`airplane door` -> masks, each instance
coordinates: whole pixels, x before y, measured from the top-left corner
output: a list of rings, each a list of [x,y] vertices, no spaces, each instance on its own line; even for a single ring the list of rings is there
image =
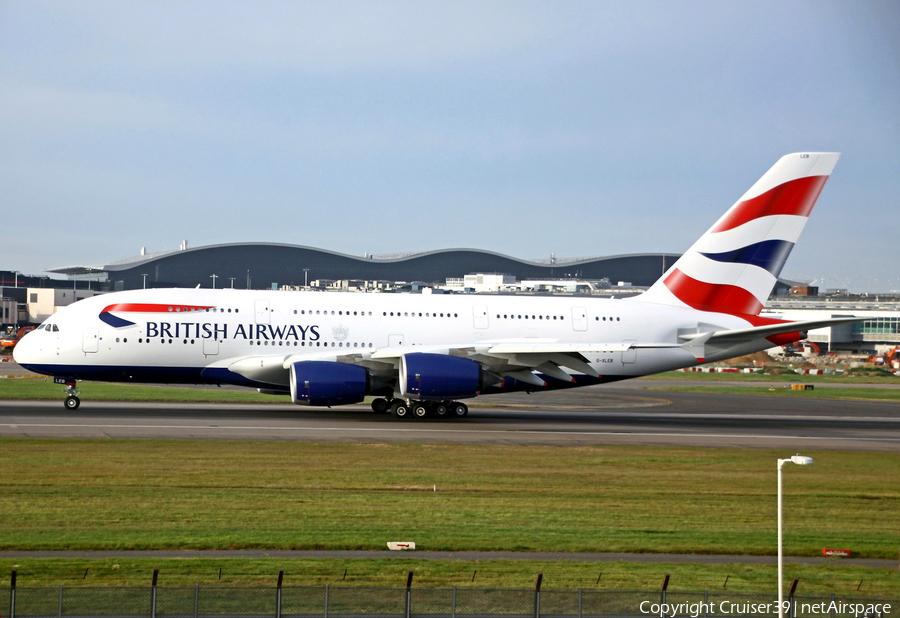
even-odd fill
[[[475,305],[473,308],[474,325],[476,328],[483,329],[488,328],[489,323],[488,320],[488,310],[486,305]]]
[[[255,301],[255,308],[256,324],[270,324],[270,305],[268,300],[259,299]]]
[[[587,318],[585,309],[581,307],[576,307],[572,309],[572,323],[574,331],[587,331]]]
[[[96,353],[99,349],[99,329],[95,328],[89,328],[83,330],[83,352],[88,353]]]
[[[635,363],[636,359],[636,349],[632,347],[627,350],[622,352],[622,364],[631,364]],[[637,343],[636,340],[624,340],[623,343],[625,345],[629,345]]]
[[[389,335],[389,339],[388,344],[389,347],[402,346],[404,337],[400,334],[393,334]]]
[[[203,352],[205,356],[213,355],[217,355],[219,351],[219,342],[217,338],[207,338],[203,340]]]

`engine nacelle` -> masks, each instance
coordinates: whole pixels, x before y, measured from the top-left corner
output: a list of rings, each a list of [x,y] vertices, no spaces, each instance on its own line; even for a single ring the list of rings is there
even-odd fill
[[[327,406],[357,403],[363,401],[369,387],[369,375],[366,369],[359,366],[327,361],[300,361],[292,364],[290,370],[290,390],[292,400],[295,404],[317,406]]]
[[[440,354],[422,353],[411,353],[403,356],[399,376],[401,394],[419,399],[430,400],[449,400],[475,397],[484,387],[485,379],[483,368],[477,361]]]

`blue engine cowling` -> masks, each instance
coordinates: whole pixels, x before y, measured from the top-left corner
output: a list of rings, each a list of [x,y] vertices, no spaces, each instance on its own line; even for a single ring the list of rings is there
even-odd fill
[[[301,361],[292,364],[290,370],[290,388],[292,400],[296,404],[316,406],[324,406],[341,405],[362,402],[369,388],[370,378],[366,369],[359,366],[327,361]]]
[[[442,400],[461,399],[475,397],[483,388],[485,379],[482,367],[477,361],[440,354],[420,353],[411,353],[403,356],[400,371],[400,389],[402,395],[428,400]]]

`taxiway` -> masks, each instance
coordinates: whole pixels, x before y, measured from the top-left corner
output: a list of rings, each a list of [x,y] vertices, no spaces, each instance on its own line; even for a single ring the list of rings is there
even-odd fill
[[[378,415],[359,405],[330,410],[305,408],[288,404],[255,405],[209,404],[111,403],[85,401],[75,413],[64,410],[61,401],[0,401],[0,437],[78,437],[343,441],[391,441],[496,444],[583,445],[637,444],[804,449],[900,451],[900,407],[893,402],[881,402],[694,393],[646,389],[647,384],[632,386],[593,387],[564,392],[479,398],[466,419],[397,420],[387,415]]]

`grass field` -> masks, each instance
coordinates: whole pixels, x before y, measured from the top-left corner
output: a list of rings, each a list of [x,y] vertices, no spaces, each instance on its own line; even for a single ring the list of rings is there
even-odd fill
[[[135,384],[119,384],[81,381],[77,384],[83,400],[102,401],[192,402],[267,403],[290,403],[290,398],[260,394],[253,389],[239,390],[211,388],[184,387]],[[54,384],[52,379],[26,378],[0,380],[0,399],[22,400],[64,400],[63,386]]]
[[[322,444],[297,442],[7,439],[0,441],[0,549],[141,549],[180,548],[383,549],[387,541],[412,540],[422,549],[771,554],[775,552],[775,459],[785,451],[646,447],[582,447],[456,446],[421,444]],[[785,552],[794,555],[819,555],[821,547],[848,547],[859,557],[895,558],[900,547],[900,455],[887,453],[809,452],[817,465],[787,472],[785,498]]]
[[[664,574],[671,574],[669,590],[732,590],[738,592],[772,592],[777,578],[775,566],[739,565],[650,564],[621,562],[595,563],[501,561],[436,561],[418,560],[411,553],[408,558],[385,560],[357,559],[338,560],[216,559],[129,559],[107,560],[49,559],[0,559],[0,577],[6,578],[10,569],[16,566],[19,586],[63,585],[68,586],[148,586],[153,568],[160,568],[159,586],[216,585],[255,586],[274,586],[278,570],[285,570],[284,586],[324,585],[404,587],[408,570],[413,570],[415,587],[479,587],[532,588],[538,573],[543,573],[543,588],[641,590],[658,589]],[[824,593],[900,598],[900,570],[837,565],[812,566],[785,564],[786,582],[796,577],[801,579],[800,594]]]
[[[382,549],[388,540],[414,540],[421,549],[770,554],[775,553],[775,458],[793,454],[785,451],[693,448],[460,446],[412,444],[320,444],[285,442],[0,439],[0,549],[161,549],[165,548]],[[217,584],[270,585],[279,569],[286,569],[285,585],[336,584],[359,586],[404,585],[407,570],[415,570],[417,585],[435,587],[455,585],[529,587],[541,571],[547,588],[594,587],[601,572],[600,588],[644,589],[658,586],[664,572],[672,574],[671,589],[720,589],[727,576],[730,591],[769,591],[774,584],[774,566],[539,562],[514,561],[417,561],[413,555],[397,560],[124,559],[120,560],[0,559],[0,577],[17,567],[20,585],[146,585],[153,567],[161,567],[161,585]],[[897,558],[900,547],[900,454],[845,452],[804,452],[816,458],[816,466],[788,470],[785,477],[785,552],[790,555],[819,555],[822,547],[849,547],[860,557]],[[843,592],[894,597],[900,596],[900,570],[857,567],[788,565],[785,577],[800,577],[803,592]],[[284,398],[259,395],[250,391],[81,383],[83,398],[108,401],[285,402]],[[678,389],[790,396],[827,396],[843,388],[772,392],[761,386],[715,386],[719,380],[806,382],[890,383],[890,379],[816,376],[745,376],[677,373],[663,375]],[[0,380],[0,399],[62,399],[61,387],[44,380]],[[889,389],[850,388],[845,395],[855,399],[869,392],[891,396]],[[709,380],[709,387],[677,387],[682,379]]]
[[[900,384],[899,378],[881,370],[873,371],[876,375],[845,374],[841,375],[810,375],[790,373],[769,374],[755,373],[747,374],[690,372],[674,371],[648,376],[647,379],[657,380],[661,379],[675,381],[701,381],[714,383],[727,381],[747,383],[762,382],[804,383],[823,384]]]
[[[882,401],[895,401],[900,402],[900,389],[831,386],[824,388],[811,390],[795,391],[784,388],[778,388],[772,391],[768,386],[750,385],[745,386],[723,385],[712,384],[704,385],[653,387],[646,389],[654,391],[674,391],[739,395],[774,396],[811,399],[844,399]]]

